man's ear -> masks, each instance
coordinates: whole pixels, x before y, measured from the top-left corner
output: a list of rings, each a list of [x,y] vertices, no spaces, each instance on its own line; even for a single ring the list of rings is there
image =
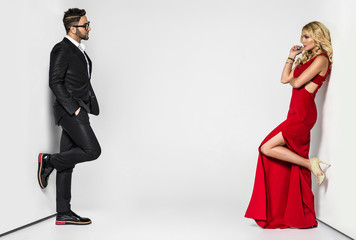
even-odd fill
[[[76,27],[71,26],[69,30],[69,32],[73,33],[71,34],[76,34]]]

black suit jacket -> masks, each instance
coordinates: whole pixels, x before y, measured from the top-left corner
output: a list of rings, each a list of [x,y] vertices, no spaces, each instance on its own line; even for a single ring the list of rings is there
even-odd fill
[[[55,45],[51,52],[50,58],[49,85],[55,96],[55,100],[53,106],[54,110],[55,122],[58,123],[58,122],[64,114],[73,115],[79,107],[83,107],[92,114],[97,115],[99,114],[99,106],[88,75],[87,64],[86,60],[81,50],[65,37],[63,40]],[[91,76],[92,63],[88,55],[86,55],[90,66],[90,74]]]

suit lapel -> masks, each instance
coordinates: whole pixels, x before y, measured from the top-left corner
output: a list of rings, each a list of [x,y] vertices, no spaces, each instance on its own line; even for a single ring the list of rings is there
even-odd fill
[[[85,64],[85,65],[87,69],[87,62],[85,58],[85,57],[86,56],[89,62],[89,71],[91,76],[92,63],[88,55],[84,52],[84,53],[76,46],[68,39],[66,37],[63,39],[63,43],[64,42],[69,45],[69,46],[72,50],[74,54],[78,57],[83,64]],[[84,57],[84,54],[86,55]],[[88,76],[89,78],[91,77],[89,76]]]
[[[83,54],[79,48],[73,44],[70,40],[65,37],[63,40],[65,43],[69,45],[75,55],[85,64],[87,64],[87,63]]]
[[[90,74],[91,76],[92,68],[92,62],[87,53],[85,52],[84,51],[86,58],[87,56],[87,59],[89,63],[89,68]]]

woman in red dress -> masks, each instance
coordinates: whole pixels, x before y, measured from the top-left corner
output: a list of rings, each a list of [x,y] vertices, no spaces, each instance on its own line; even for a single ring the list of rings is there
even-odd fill
[[[310,131],[316,122],[317,116],[316,106],[314,100],[316,93],[329,73],[333,51],[329,31],[321,22],[310,22],[302,28],[301,42],[303,46],[293,46],[287,59],[282,73],[281,82],[284,84],[288,83],[293,87],[293,91],[287,119],[283,122],[266,137],[259,147],[259,155],[253,192],[245,217],[254,219],[258,225],[264,228],[308,228],[317,226],[314,207],[314,198],[311,188],[311,173],[316,176],[319,185],[323,182],[325,175],[319,165],[321,161],[317,158],[309,158],[310,136]],[[295,67],[292,69],[296,56],[303,52],[302,56],[295,62]]]

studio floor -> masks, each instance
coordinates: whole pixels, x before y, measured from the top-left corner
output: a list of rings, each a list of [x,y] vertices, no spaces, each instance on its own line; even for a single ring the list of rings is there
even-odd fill
[[[71,240],[84,239],[88,240],[109,239],[132,240],[208,240],[285,240],[349,240],[349,238],[320,222],[317,228],[304,230],[296,229],[280,229],[270,230],[262,229],[255,224],[252,220],[243,218],[243,211],[235,210],[227,208],[193,208],[189,209],[165,207],[161,207],[148,209],[148,208],[105,211],[95,211],[87,209],[80,209],[77,213],[91,218],[93,222],[91,225],[83,226],[56,226],[53,218],[47,220],[27,228],[7,235],[2,237],[3,240],[29,240],[33,239],[40,240]]]

